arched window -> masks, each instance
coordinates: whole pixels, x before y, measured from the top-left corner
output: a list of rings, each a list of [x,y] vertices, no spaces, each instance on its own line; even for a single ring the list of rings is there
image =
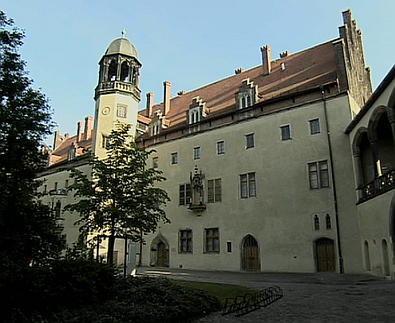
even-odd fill
[[[331,218],[329,214],[326,214],[326,219],[325,217],[326,221],[326,229],[331,229],[332,227],[331,222]]]
[[[369,249],[369,245],[367,241],[365,241],[364,244],[365,263],[365,267],[366,271],[371,271],[370,256]]]
[[[129,75],[130,69],[128,63],[126,61],[121,64],[121,81],[125,82],[129,82],[130,81],[130,77]]]
[[[109,81],[113,81],[116,80],[117,72],[117,63],[113,60],[112,60],[109,66],[108,75],[108,79]]]
[[[318,215],[315,215],[314,218],[314,230],[318,230],[320,229],[320,225]]]

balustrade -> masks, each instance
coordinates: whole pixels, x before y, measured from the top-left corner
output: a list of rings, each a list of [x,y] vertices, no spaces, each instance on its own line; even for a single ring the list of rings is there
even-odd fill
[[[363,188],[359,189],[360,193],[360,197],[358,203],[361,203],[375,197],[388,191],[395,188],[395,169],[386,173],[370,182],[366,185]]]

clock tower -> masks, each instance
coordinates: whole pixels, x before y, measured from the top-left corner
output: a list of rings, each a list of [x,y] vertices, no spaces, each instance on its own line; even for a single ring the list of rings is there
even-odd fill
[[[94,154],[100,158],[106,158],[106,146],[108,142],[108,137],[112,130],[115,129],[117,124],[122,123],[129,124],[131,135],[134,137],[136,133],[138,110],[138,106],[140,101],[141,92],[139,88],[139,80],[141,64],[138,59],[137,51],[133,44],[126,37],[125,32],[123,32],[122,37],[112,41],[99,63],[100,67],[98,84],[95,90],[95,117],[93,145],[92,149]]]

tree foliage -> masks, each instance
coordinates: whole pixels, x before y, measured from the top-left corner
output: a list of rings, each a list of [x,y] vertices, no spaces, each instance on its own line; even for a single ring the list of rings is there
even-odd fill
[[[112,263],[115,237],[127,237],[135,241],[143,241],[142,233],[150,233],[155,231],[159,221],[169,222],[162,207],[169,199],[167,193],[162,189],[155,186],[158,182],[165,180],[160,171],[146,166],[147,159],[151,153],[136,145],[131,139],[129,132],[130,126],[121,123],[118,130],[113,130],[109,137],[109,143],[107,147],[107,157],[101,160],[93,155],[90,162],[92,167],[92,174],[86,174],[77,169],[71,169],[71,177],[76,179],[74,183],[68,190],[75,190],[74,197],[79,198],[77,202],[66,206],[64,210],[77,211],[82,218],[77,223],[81,225],[80,232],[85,237],[99,234],[108,236],[109,240],[107,258],[108,263]]]
[[[47,100],[41,92],[32,88],[32,83],[25,70],[25,63],[21,58],[18,50],[23,43],[24,33],[14,26],[12,19],[7,18],[4,12],[0,11],[0,260],[3,265],[10,262],[28,263],[31,258],[38,262],[42,262],[49,258],[55,257],[63,247],[63,241],[49,208],[39,202],[36,198],[36,190],[39,183],[35,181],[36,174],[44,164],[40,146],[43,138],[49,134],[53,125],[51,121],[51,110]]]

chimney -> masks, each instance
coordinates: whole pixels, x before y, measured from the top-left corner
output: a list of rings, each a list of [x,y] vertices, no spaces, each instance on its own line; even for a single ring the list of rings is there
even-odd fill
[[[60,146],[63,140],[62,135],[61,137],[60,132],[58,129],[54,134],[54,140],[53,147],[53,151]]]
[[[83,127],[83,122],[81,121],[80,120],[77,124],[77,140],[76,138],[77,143],[81,141],[82,141]]]
[[[290,54],[290,52],[289,51],[285,51],[285,52],[280,53],[280,58],[284,58],[289,56]]]
[[[243,68],[239,68],[235,70],[235,74],[237,75],[242,73],[246,70]]]
[[[91,138],[92,128],[92,124],[93,118],[91,116],[87,116],[85,119],[85,124],[83,140],[87,140]]]
[[[166,115],[167,115],[170,110],[170,99],[171,87],[171,83],[168,81],[164,81],[164,110],[163,114]]]
[[[262,58],[263,74],[266,75],[270,74],[271,70],[271,49],[269,45],[267,45],[262,47],[261,46]]]
[[[146,117],[150,117],[152,113],[152,109],[154,100],[154,92],[150,92],[146,93],[147,100],[146,103]]]

